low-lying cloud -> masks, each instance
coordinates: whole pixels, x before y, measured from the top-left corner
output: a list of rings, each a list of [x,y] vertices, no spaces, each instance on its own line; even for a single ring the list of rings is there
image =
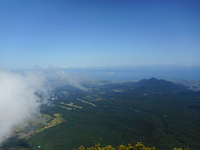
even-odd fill
[[[0,69],[0,144],[11,134],[14,128],[21,125],[26,124],[27,120],[31,119],[31,117],[35,114],[39,113],[39,109],[41,104],[46,102],[48,97],[46,85],[45,87],[45,80],[44,76],[39,73],[28,72],[22,73],[16,73],[2,69]]]
[[[87,91],[88,89],[81,85],[83,84],[81,83],[90,82],[90,80],[82,77],[76,73],[68,72],[60,70],[55,69],[41,70],[32,70],[17,72],[10,71],[0,68],[0,146],[4,140],[8,138],[16,127],[25,127],[30,119],[34,116],[40,114],[40,108],[41,104],[48,104],[49,93],[53,89],[62,86],[68,85]]]
[[[54,69],[50,68],[52,69],[42,70],[44,73],[48,81],[49,87],[54,88],[60,87],[62,86],[69,85],[85,91],[89,90],[81,84],[85,84],[83,83],[88,82],[86,83],[90,82],[90,84],[93,80],[80,76],[78,73],[72,72],[64,71],[60,69]]]

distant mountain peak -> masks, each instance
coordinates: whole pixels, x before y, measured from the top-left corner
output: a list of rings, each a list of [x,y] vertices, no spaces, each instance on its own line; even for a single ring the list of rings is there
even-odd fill
[[[137,83],[141,84],[145,84],[150,82],[150,83],[154,82],[158,82],[159,80],[153,77],[149,79],[143,79],[137,82]]]
[[[169,81],[168,81],[161,79],[157,79],[153,77],[149,79],[144,79],[137,82],[136,85],[137,85],[136,89],[137,91],[149,93],[150,92],[176,92],[185,91],[186,89],[186,87],[182,85],[178,85]]]
[[[154,77],[150,78],[149,80],[155,81],[159,80]]]

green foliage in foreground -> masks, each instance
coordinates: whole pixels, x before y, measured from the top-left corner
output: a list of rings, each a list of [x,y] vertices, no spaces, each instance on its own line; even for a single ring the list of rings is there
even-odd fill
[[[156,150],[155,147],[145,147],[145,145],[140,142],[138,142],[134,145],[136,146],[133,146],[130,144],[127,145],[129,146],[121,145],[116,148],[115,148],[110,145],[109,145],[105,147],[100,147],[100,144],[96,145],[94,146],[96,147],[86,148],[82,146],[81,146],[77,149],[74,150]],[[174,148],[171,150],[190,150],[190,149]]]

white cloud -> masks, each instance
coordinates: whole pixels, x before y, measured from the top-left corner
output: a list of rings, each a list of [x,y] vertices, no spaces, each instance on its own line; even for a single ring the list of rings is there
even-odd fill
[[[51,86],[49,87],[55,88],[60,86],[69,85],[73,86],[82,90],[87,91],[88,89],[86,87],[82,86],[82,83],[85,82],[89,82],[89,79],[84,78],[79,75],[76,73],[71,72],[63,71],[59,69],[47,69],[45,72],[46,78],[50,81],[49,85]]]
[[[75,73],[68,72],[62,71],[58,69],[36,70],[31,70],[24,72],[14,72],[6,70],[0,68],[0,144],[12,133],[13,129],[19,126],[23,126],[27,125],[27,121],[31,119],[35,114],[40,114],[40,105],[48,102],[48,89],[51,89],[61,86],[70,85],[86,91],[88,89],[81,85],[83,82],[87,82],[88,80],[82,77]],[[48,84],[48,88],[47,87]]]
[[[15,127],[26,123],[27,120],[31,118],[34,114],[39,113],[39,108],[41,104],[45,102],[48,96],[47,91],[44,84],[45,82],[44,78],[41,74],[37,73],[29,72],[23,73],[15,73],[13,72],[0,69],[0,145],[5,139],[5,138],[9,136],[12,131]],[[40,93],[39,97],[36,93]]]

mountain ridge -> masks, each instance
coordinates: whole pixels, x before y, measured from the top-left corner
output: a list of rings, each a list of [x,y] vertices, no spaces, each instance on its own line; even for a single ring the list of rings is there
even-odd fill
[[[137,82],[136,83],[136,88],[133,90],[136,92],[143,92],[147,93],[156,92],[165,92],[163,93],[170,92],[183,92],[187,91],[187,87],[183,85],[179,84],[176,84],[172,82],[161,79],[157,79],[153,77],[149,79],[144,79]]]

